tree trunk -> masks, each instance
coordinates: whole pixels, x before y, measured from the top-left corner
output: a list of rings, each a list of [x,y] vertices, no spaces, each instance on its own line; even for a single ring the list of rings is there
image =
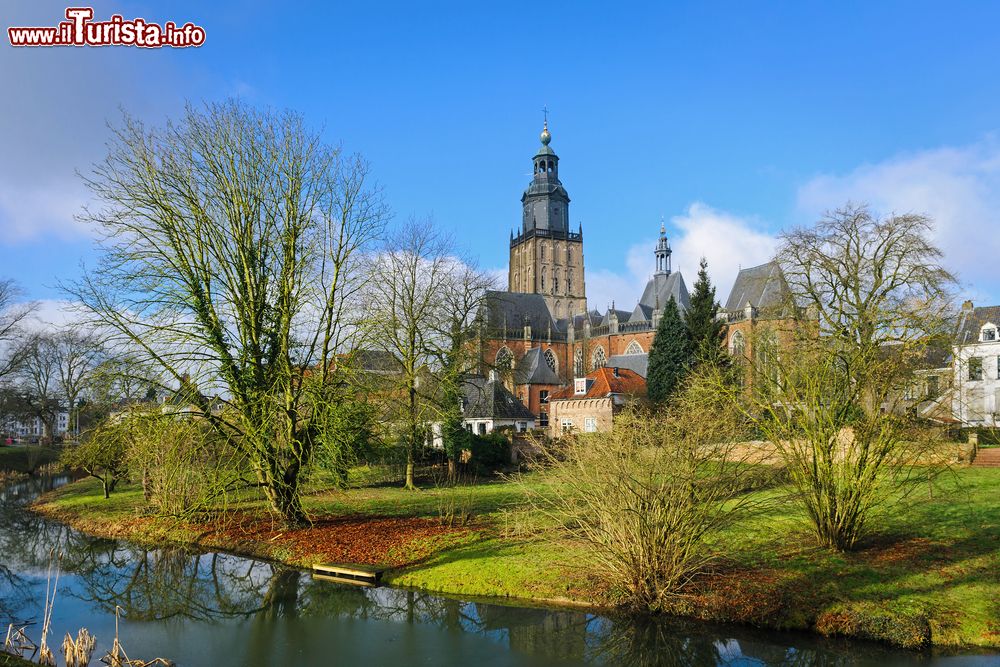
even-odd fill
[[[405,483],[404,488],[411,490],[415,490],[416,488],[414,481],[414,472],[415,464],[412,446],[408,452],[406,468]]]
[[[417,445],[417,438],[418,426],[417,422],[416,389],[412,381],[409,388],[409,412],[410,430],[407,457],[406,475],[404,487],[409,490],[415,490],[414,475],[415,452]]]

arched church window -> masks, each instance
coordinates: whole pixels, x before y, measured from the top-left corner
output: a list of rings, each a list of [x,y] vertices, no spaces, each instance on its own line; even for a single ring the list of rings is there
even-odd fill
[[[555,304],[555,314],[557,318],[563,317],[562,316],[562,304],[559,300]]]
[[[553,290],[557,293],[559,289],[559,280],[558,275],[554,270],[553,279]]]
[[[541,273],[540,280],[541,289],[544,290],[546,286],[546,275],[547,271],[543,266]]]
[[[740,331],[735,331],[730,340],[730,352],[732,356],[744,356],[746,344],[744,334]]]
[[[567,283],[567,294],[571,294],[572,292],[572,276],[568,271],[566,279]]]
[[[580,377],[584,375],[583,349],[576,349],[574,356],[574,374],[576,377]]]
[[[513,353],[505,345],[498,350],[495,360],[495,366],[498,371],[502,373],[508,372],[512,369],[513,363]]]
[[[554,372],[558,372],[557,361],[556,357],[551,348],[545,351],[544,356],[545,361],[549,368]]]
[[[594,351],[592,358],[592,365],[595,369],[604,367],[606,364],[606,357],[604,347],[599,345]]]
[[[637,341],[631,341],[627,347],[624,353],[626,355],[640,355],[645,352]]]

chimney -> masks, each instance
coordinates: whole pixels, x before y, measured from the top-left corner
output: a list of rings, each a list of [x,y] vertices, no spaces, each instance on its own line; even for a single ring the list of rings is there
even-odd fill
[[[499,379],[498,373],[497,373],[496,369],[490,369],[488,377],[489,381],[495,381]]]

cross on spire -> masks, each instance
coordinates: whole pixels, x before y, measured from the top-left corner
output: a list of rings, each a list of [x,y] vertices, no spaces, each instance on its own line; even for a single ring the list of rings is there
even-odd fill
[[[547,105],[543,105],[543,110],[542,108],[544,121],[544,126],[547,127],[547,113],[548,115]]]

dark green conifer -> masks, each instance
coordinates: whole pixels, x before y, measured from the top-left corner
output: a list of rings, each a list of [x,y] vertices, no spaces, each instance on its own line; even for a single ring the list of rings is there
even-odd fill
[[[681,317],[675,301],[672,296],[663,311],[649,354],[648,361],[647,390],[650,400],[656,403],[665,402],[674,392],[690,368],[692,361],[692,347],[688,331]]]

